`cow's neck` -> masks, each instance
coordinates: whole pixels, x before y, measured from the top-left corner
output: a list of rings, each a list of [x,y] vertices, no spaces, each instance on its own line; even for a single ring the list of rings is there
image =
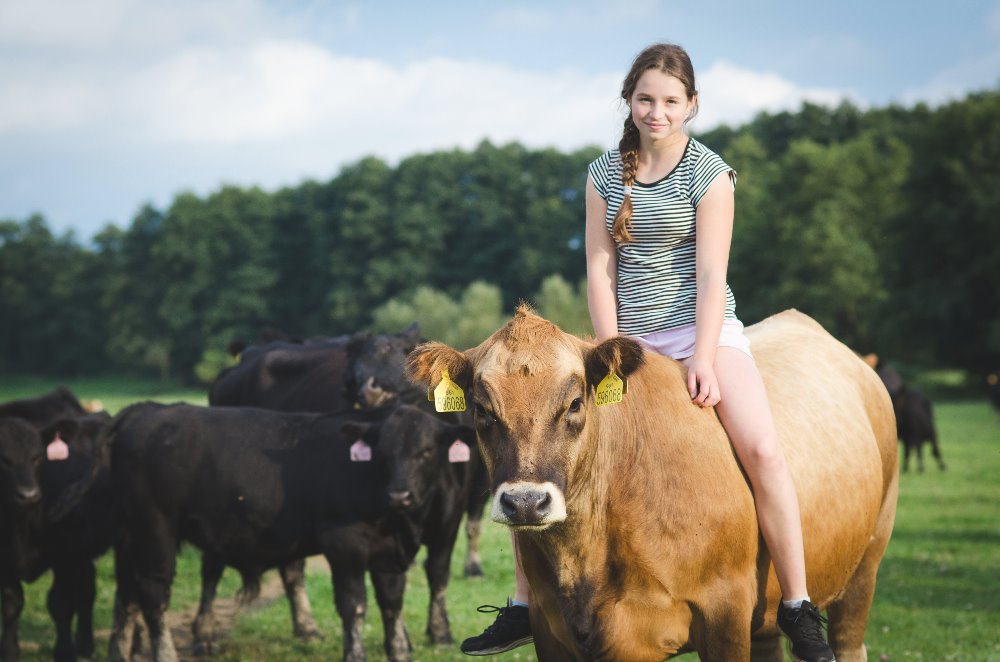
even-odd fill
[[[705,506],[686,497],[704,490],[704,475],[691,469],[711,458],[710,466],[721,464],[736,472],[730,446],[713,412],[694,407],[686,397],[678,374],[679,393],[663,393],[637,380],[625,403],[591,409],[577,461],[567,478],[567,520],[540,532],[526,533],[522,553],[536,599],[544,602],[547,613],[562,613],[562,620],[552,627],[562,630],[561,640],[574,641],[586,656],[616,650],[611,659],[629,659],[625,648],[634,637],[623,637],[615,623],[630,620],[623,613],[640,614],[661,624],[663,653],[677,650],[685,643],[691,618],[689,606],[677,590],[679,577],[701,563],[699,556],[705,552],[696,545],[672,546],[671,540],[698,540],[696,530],[712,519],[699,510]],[[642,594],[642,605],[631,599]]]
[[[42,507],[40,503],[26,508],[13,508],[3,513],[4,521],[0,531],[0,545],[4,550],[2,555],[6,557],[6,563],[10,564],[16,575],[26,578],[36,555],[32,550],[38,543],[37,539],[42,523]]]

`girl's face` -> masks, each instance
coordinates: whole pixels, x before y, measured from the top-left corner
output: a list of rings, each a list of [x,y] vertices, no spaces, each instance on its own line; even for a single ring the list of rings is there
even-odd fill
[[[685,121],[694,105],[695,99],[688,99],[684,85],[678,78],[654,69],[649,69],[640,76],[631,98],[631,116],[643,139],[656,141],[681,135]]]

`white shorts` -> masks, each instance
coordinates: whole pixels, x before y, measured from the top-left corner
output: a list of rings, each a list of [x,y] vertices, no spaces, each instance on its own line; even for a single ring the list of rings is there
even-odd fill
[[[696,324],[689,324],[683,326],[633,337],[649,349],[663,355],[679,360],[693,356],[695,350]],[[718,347],[732,347],[742,351],[752,358],[749,340],[743,332],[745,326],[738,320],[724,318],[718,343]]]

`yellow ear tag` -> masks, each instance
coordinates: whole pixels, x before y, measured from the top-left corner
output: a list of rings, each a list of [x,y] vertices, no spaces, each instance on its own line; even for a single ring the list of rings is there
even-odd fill
[[[464,391],[455,383],[450,378],[447,370],[442,370],[442,378],[439,384],[434,388],[434,394],[435,410],[438,412],[461,412],[465,411],[466,407]]]
[[[597,385],[595,393],[597,406],[620,403],[623,399],[623,394],[625,389],[623,381],[613,372],[611,372]]]

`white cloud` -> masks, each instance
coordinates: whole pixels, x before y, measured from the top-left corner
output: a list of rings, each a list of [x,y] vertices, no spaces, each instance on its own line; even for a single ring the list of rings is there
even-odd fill
[[[89,0],[85,3],[62,0],[33,0],[29,2],[12,1],[0,3],[0,43],[11,46],[76,48],[89,48],[109,41],[111,37],[122,32],[121,27],[130,0]]]
[[[967,60],[938,72],[925,83],[919,86],[908,89],[903,92],[899,101],[907,105],[923,102],[933,105],[962,98],[971,91],[997,87],[1000,83],[1000,48],[973,59]]]
[[[749,121],[760,111],[777,112],[798,109],[804,101],[825,105],[835,105],[848,98],[858,105],[862,104],[851,91],[831,88],[801,87],[772,73],[759,72],[739,67],[725,61],[718,61],[698,76],[699,96],[699,113],[695,122],[699,128],[707,129],[722,123],[733,126]]]
[[[499,141],[518,140],[534,145],[550,144],[567,148],[595,142],[602,144],[617,133],[621,119],[616,93],[620,82],[618,74],[586,75],[572,70],[531,73],[496,64],[434,58],[394,67],[376,60],[345,57],[308,42],[266,40],[238,47],[198,47],[181,50],[152,64],[111,76],[99,66],[47,72],[24,70],[0,83],[0,129],[47,131],[94,122],[153,144],[178,141],[194,146],[273,143],[296,138],[313,138],[314,150],[341,152],[346,143],[360,150],[399,156],[409,149],[474,144],[484,137]],[[835,104],[847,94],[839,89],[801,88],[777,76],[717,62],[700,76],[701,104],[698,126],[708,128],[722,122],[738,124],[758,112],[797,108],[803,100]]]

